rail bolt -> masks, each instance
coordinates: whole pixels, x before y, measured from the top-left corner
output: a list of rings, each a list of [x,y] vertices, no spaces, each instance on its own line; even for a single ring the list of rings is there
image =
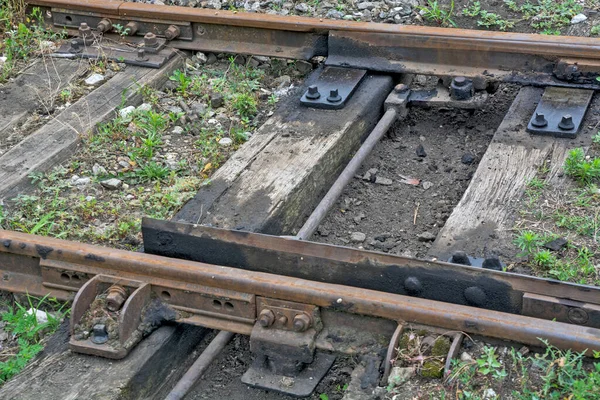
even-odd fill
[[[575,126],[573,122],[571,114],[567,114],[562,117],[560,122],[558,125],[559,128],[563,130],[570,130],[574,129]]]
[[[299,332],[303,332],[310,328],[311,323],[311,319],[310,316],[305,313],[300,313],[302,314],[297,314],[294,318],[293,323],[293,327],[294,331]]]
[[[159,43],[157,38],[155,34],[151,32],[149,32],[145,34],[144,39],[144,46],[153,48],[158,47]]]
[[[146,56],[146,52],[144,48],[139,48],[137,51],[137,60],[140,61],[144,61],[148,59]]]
[[[588,313],[584,310],[580,308],[571,308],[568,312],[568,318],[571,323],[582,325],[587,323],[589,318]]]
[[[102,19],[97,25],[97,31],[104,33],[110,31],[112,28],[112,22],[108,19]]]
[[[473,81],[459,75],[459,77],[454,77],[450,85],[450,95],[452,99],[457,100],[468,100],[473,96],[474,92]]]
[[[548,125],[548,123],[543,113],[536,113],[535,117],[534,118],[531,122],[532,125],[536,127],[544,127]]]
[[[338,89],[333,89],[330,91],[330,95],[327,97],[327,101],[329,102],[336,103],[341,101],[342,99],[340,95],[339,94]]]
[[[261,311],[258,321],[261,327],[266,328],[270,327],[275,321],[275,314],[270,310],[266,309]]]
[[[405,84],[399,83],[401,84],[396,85],[394,89],[395,92],[398,93],[403,93],[407,91],[409,87]]]
[[[164,32],[164,35],[167,40],[172,40],[176,38],[180,35],[180,30],[178,26],[174,25],[170,25]]]
[[[115,312],[119,310],[122,306],[127,298],[127,293],[125,289],[121,286],[117,285],[113,285],[108,289],[108,293],[106,299],[106,303],[108,310]]]
[[[125,25],[124,31],[127,35],[132,36],[136,34],[139,29],[139,24],[133,20]]]
[[[91,337],[91,341],[96,344],[103,344],[107,342],[108,340],[108,335],[107,331],[106,326],[105,324],[97,324],[93,326]]]
[[[82,22],[78,30],[79,34],[82,39],[84,44],[88,45],[92,43],[94,39],[93,33],[91,29],[86,22]]]
[[[406,291],[410,294],[415,295],[417,295],[421,293],[423,289],[422,283],[420,281],[417,277],[412,276],[407,278],[406,278],[404,282],[404,287]]]
[[[82,51],[81,49],[80,42],[76,39],[74,39],[70,41],[70,51],[73,53],[78,53]]]
[[[308,99],[315,100],[319,98],[320,98],[320,94],[318,90],[318,86],[316,85],[310,85],[308,88],[306,95],[307,100]]]

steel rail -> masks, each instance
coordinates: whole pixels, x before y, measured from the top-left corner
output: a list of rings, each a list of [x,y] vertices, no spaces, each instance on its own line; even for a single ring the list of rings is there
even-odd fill
[[[193,37],[173,39],[169,44],[175,48],[193,50],[263,55],[287,58],[308,59],[316,55],[327,55],[327,64],[359,68],[367,68],[375,71],[480,77],[486,80],[524,81],[545,85],[562,83],[540,78],[537,74],[546,77],[555,75],[562,79],[581,79],[582,74],[587,78],[583,83],[597,88],[596,76],[600,74],[600,40],[594,38],[499,32],[335,20],[294,16],[233,12],[229,11],[104,0],[30,0],[29,5],[45,8],[46,22],[76,30],[78,22],[91,18],[108,18],[123,23],[139,20],[149,24],[183,23]],[[53,14],[62,14],[65,19],[54,21]],[[160,35],[162,30],[155,26],[155,32]]]
[[[539,54],[600,59],[600,40],[586,37],[552,36],[546,35],[432,27],[348,21],[297,16],[281,16],[269,14],[248,13],[177,6],[169,6],[106,0],[31,0],[27,3],[32,6],[54,7],[64,9],[108,13],[130,18],[151,18],[159,20],[181,21],[298,32],[325,33],[331,31],[395,34],[399,39],[403,36],[423,37],[431,40],[442,39],[462,49],[504,51],[513,53]],[[479,44],[483,47],[472,48],[473,44]]]
[[[570,348],[576,351],[587,351],[600,350],[600,330],[592,328],[556,322],[422,299],[345,286],[237,269],[90,245],[15,232],[0,230],[0,268],[3,278],[0,282],[0,289],[6,290],[56,295],[60,298],[70,297],[68,290],[45,287],[42,275],[42,262],[59,262],[64,271],[81,269],[123,279],[136,279],[152,286],[170,287],[177,286],[198,290],[197,286],[202,285],[205,291],[223,290],[240,295],[255,295],[312,305],[336,311],[433,326],[538,346],[541,337],[560,348]],[[213,323],[213,319],[197,316],[179,321],[223,330],[223,324]],[[246,323],[233,323],[227,330],[248,335],[254,321],[250,320]],[[27,281],[18,280],[24,275],[28,277]],[[221,318],[227,320],[227,314]]]

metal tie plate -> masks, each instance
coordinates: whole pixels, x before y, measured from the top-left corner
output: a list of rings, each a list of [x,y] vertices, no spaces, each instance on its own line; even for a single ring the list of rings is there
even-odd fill
[[[309,107],[325,109],[340,109],[344,107],[347,101],[358,86],[366,74],[366,70],[334,67],[325,67],[315,83],[308,88],[301,98],[301,103]]]
[[[547,87],[530,120],[527,127],[527,131],[534,134],[549,135],[567,138],[574,138],[576,137],[590,102],[594,91],[590,90],[555,87]]]

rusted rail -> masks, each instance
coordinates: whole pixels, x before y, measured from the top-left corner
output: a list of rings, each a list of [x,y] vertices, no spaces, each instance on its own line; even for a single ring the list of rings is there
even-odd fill
[[[82,21],[109,34],[111,29],[106,29],[106,21],[123,26],[133,22],[137,28],[134,36],[140,37],[149,32],[168,38],[172,46],[181,49],[249,54],[305,59],[318,55],[329,56],[326,64],[390,72],[479,77],[484,80],[520,81],[543,85],[585,84],[597,88],[595,78],[600,71],[600,40],[592,38],[556,36],[457,29],[330,20],[304,17],[248,13],[103,0],[30,0],[29,5],[43,8],[47,24],[60,28],[77,29]]]
[[[207,264],[107,248],[8,231],[0,231],[0,269],[2,273],[0,289],[70,299],[79,290],[78,298],[82,298],[92,282],[98,284],[98,277],[112,284],[122,284],[127,287],[136,285],[152,299],[178,312],[176,321],[245,334],[250,334],[261,310],[278,302],[294,302],[338,314],[358,315],[381,318],[369,321],[373,324],[385,324],[387,320],[421,324],[535,345],[539,344],[538,338],[546,338],[553,345],[578,351],[600,350],[600,330],[593,328],[557,322],[382,292]],[[322,319],[324,327],[322,340],[317,340],[317,346],[329,350],[338,350],[336,343],[326,339],[327,330],[336,326],[327,326],[327,322],[341,319],[324,315]],[[132,307],[141,307],[130,293],[120,315],[127,314]],[[72,319],[77,320],[80,312],[74,304]]]

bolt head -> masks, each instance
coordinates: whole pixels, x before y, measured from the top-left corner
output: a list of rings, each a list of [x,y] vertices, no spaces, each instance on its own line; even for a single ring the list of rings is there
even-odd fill
[[[546,119],[545,120],[545,115],[541,113],[536,113],[535,117],[534,118],[531,123],[533,126],[538,127],[542,127],[547,126],[548,123]]]
[[[317,85],[310,85],[308,88],[306,95],[306,98],[313,100],[320,98],[320,93],[319,93]]]
[[[558,125],[559,128],[563,130],[570,130],[575,128],[571,114],[567,114],[562,117],[560,122]]]
[[[299,332],[303,332],[309,329],[311,323],[311,319],[307,314],[303,313],[295,316],[293,322],[293,327],[294,331]]]
[[[274,322],[275,320],[275,316],[273,312],[273,311],[265,309],[261,311],[258,321],[260,326],[264,328],[270,327]]]
[[[339,93],[338,89],[331,89],[330,92],[329,96],[327,97],[327,101],[332,103],[336,103],[341,101],[342,99],[340,95],[339,97]]]
[[[464,86],[467,84],[467,80],[465,77],[459,76],[460,77],[455,77],[453,80],[454,85],[459,87]]]
[[[395,86],[394,91],[397,93],[403,93],[407,91],[408,90],[408,86],[405,84],[399,84]]]
[[[93,326],[91,338],[92,342],[96,344],[103,344],[107,342],[108,340],[108,335],[107,331],[106,326],[105,324],[97,324]]]

